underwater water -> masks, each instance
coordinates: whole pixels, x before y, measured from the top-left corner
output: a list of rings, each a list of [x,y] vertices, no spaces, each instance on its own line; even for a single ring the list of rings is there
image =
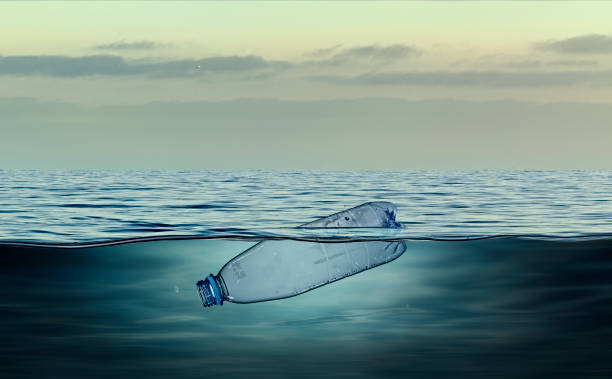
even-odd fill
[[[0,171],[0,336],[0,378],[163,377],[342,377],[513,378],[517,377],[606,378],[612,375],[612,172],[522,172],[406,173],[354,172],[346,173],[84,172]],[[195,283],[220,269],[227,261],[261,240],[294,238],[325,243],[357,243],[371,239],[403,241],[407,248],[401,256],[388,263],[294,297],[274,301],[203,308]],[[295,226],[372,199],[392,201],[398,205],[398,220],[406,225],[401,229],[298,230]],[[190,238],[162,239],[181,234]]]
[[[545,240],[514,238],[503,238],[468,241],[406,241],[407,251],[395,261],[289,299],[251,304],[229,304],[203,309],[194,284],[255,242],[251,241],[201,240],[154,241],[80,249],[25,247],[5,247],[1,249],[0,301],[0,353],[2,377],[186,377],[191,378],[206,377],[423,377],[610,377],[612,366],[612,240]]]

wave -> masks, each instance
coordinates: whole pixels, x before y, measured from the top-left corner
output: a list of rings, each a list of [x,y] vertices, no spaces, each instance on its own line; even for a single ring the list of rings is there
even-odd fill
[[[0,241],[0,247],[20,247],[83,248],[100,247],[145,242],[183,240],[228,240],[257,242],[265,240],[291,240],[309,242],[336,243],[379,241],[386,241],[390,242],[399,241],[465,242],[482,240],[507,239],[517,239],[567,242],[601,240],[612,240],[612,234],[602,233],[567,235],[535,234],[503,234],[476,236],[424,236],[402,237],[365,237],[321,236],[302,236],[259,234],[250,235],[244,234],[223,233],[210,235],[191,234],[185,235],[169,235],[149,236],[81,242],[70,242],[66,243],[19,240],[6,240]]]

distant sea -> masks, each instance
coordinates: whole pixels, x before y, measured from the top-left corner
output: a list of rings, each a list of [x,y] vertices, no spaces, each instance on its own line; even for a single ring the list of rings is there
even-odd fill
[[[612,171],[474,171],[452,172],[413,171],[397,172],[353,171],[332,172],[210,171],[76,171],[0,170],[0,378],[214,377],[275,378],[353,377],[486,378],[612,378]],[[258,242],[270,238],[316,240],[325,243],[387,239],[406,241],[406,252],[396,260],[292,298],[252,304],[231,304],[203,309],[194,283],[211,273],[216,274],[226,261]],[[401,229],[302,230],[297,225],[376,199],[396,203]]]

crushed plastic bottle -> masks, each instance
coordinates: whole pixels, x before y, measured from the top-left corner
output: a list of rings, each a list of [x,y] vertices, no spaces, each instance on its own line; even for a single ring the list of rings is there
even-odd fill
[[[273,300],[291,297],[391,261],[402,255],[406,249],[405,241],[395,241],[330,242],[326,243],[291,240],[269,240],[258,243],[227,262],[217,275],[210,274],[207,278],[196,283],[203,306],[222,305],[225,300],[236,303],[250,303]],[[373,202],[360,205],[301,226],[316,228],[357,227],[397,227],[401,225],[395,221],[396,209],[393,204],[386,202]]]

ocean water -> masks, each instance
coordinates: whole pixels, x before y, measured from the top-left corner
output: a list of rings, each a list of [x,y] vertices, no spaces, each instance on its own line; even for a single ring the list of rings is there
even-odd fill
[[[412,238],[423,237],[457,237],[532,234],[558,236],[612,233],[612,171],[500,171],[435,172],[425,171],[388,172],[364,171],[350,172],[184,171],[167,172],[123,171],[20,171],[0,170],[0,198],[2,223],[0,240],[34,241],[58,243],[89,242],[168,235],[229,236],[272,236],[297,237],[312,236],[313,232],[293,229],[298,225],[368,201],[384,200],[395,203],[399,208],[398,219],[407,226],[403,230],[317,231],[316,236]]]
[[[612,172],[557,171],[475,172],[177,172],[9,171],[0,171],[0,348],[0,378],[165,377],[263,377],[268,378],[349,377],[608,378],[612,372]],[[231,304],[203,309],[194,284],[249,247],[266,238],[294,238],[329,243],[378,239],[404,240],[408,249],[396,260],[292,298],[252,304]],[[388,200],[398,204],[398,220],[406,225],[403,229],[299,230],[294,226],[367,201]]]

